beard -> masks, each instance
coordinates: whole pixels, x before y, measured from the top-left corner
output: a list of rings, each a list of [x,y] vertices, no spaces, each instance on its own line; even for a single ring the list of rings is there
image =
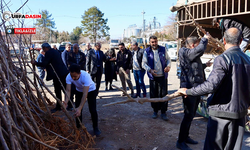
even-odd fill
[[[150,46],[153,47],[151,48],[155,50],[158,49],[158,45],[154,46]]]

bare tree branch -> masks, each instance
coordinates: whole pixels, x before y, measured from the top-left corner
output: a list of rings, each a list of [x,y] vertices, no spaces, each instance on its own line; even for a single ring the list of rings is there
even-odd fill
[[[144,98],[138,98],[134,99],[129,96],[124,90],[114,85],[111,85],[114,87],[123,92],[128,98],[127,100],[123,101],[115,102],[107,104],[102,105],[104,106],[104,107],[118,104],[122,104],[132,102],[136,102],[142,104],[146,102],[165,102],[169,101],[174,98],[181,96],[181,94],[176,92],[172,94],[169,94],[162,98],[150,98],[152,99]]]

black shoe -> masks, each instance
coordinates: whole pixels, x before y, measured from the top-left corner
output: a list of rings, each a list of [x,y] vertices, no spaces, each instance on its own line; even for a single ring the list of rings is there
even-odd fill
[[[53,109],[51,109],[51,113],[55,113],[56,111],[60,111],[62,109],[55,108]]]
[[[185,142],[179,143],[177,140],[176,146],[178,149],[185,150],[192,150]]]
[[[137,98],[139,96],[136,94],[132,95],[134,96],[130,96],[133,98]]]
[[[162,115],[161,113],[161,117],[164,121],[168,121],[169,120],[166,114],[167,113],[163,113]]]
[[[131,93],[131,97],[133,98],[137,98],[137,96],[133,93]]]
[[[157,112],[154,112],[152,116],[153,119],[156,119],[158,116]]]
[[[189,137],[188,137],[185,142],[189,144],[198,144],[198,142],[194,140]]]
[[[95,129],[94,127],[94,133],[97,137],[98,136],[102,133],[101,132],[97,126]]]
[[[67,109],[66,107],[67,111],[72,111],[73,109],[73,107],[67,107]]]

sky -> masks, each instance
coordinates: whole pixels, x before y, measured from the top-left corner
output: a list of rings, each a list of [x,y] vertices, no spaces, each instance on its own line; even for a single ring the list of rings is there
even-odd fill
[[[168,9],[172,6],[176,4],[177,0],[114,0],[54,0],[29,0],[28,2],[19,12],[23,14],[38,14],[42,10],[48,10],[55,22],[56,28],[59,32],[64,31],[72,32],[76,26],[81,26],[81,17],[88,8],[95,6],[104,13],[104,18],[109,19],[107,24],[110,28],[109,33],[111,38],[121,38],[124,30],[130,25],[135,24],[139,27],[142,27],[143,20],[142,11],[145,11],[144,19],[146,19],[146,24],[153,20],[153,16],[157,18],[157,22],[160,22],[162,26],[166,25],[169,17],[173,13]],[[11,12],[15,12],[26,0],[5,0],[9,7]],[[36,20],[26,19],[25,22],[26,25],[32,25]]]

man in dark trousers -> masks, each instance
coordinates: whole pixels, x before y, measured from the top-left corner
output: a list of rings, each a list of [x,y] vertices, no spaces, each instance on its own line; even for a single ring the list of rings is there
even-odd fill
[[[180,82],[180,87],[183,88],[189,88],[197,86],[199,84],[203,83],[205,78],[204,76],[203,69],[204,71],[203,65],[200,58],[203,54],[206,49],[206,48],[208,41],[209,35],[205,35],[201,40],[200,42],[199,42],[198,38],[193,36],[186,39],[186,47],[182,47],[179,51],[178,56],[179,54],[179,60],[181,69]],[[178,140],[176,144],[176,147],[183,150],[188,150],[190,149],[186,143],[193,144],[198,144],[198,142],[193,140],[189,136],[189,132],[192,121],[196,113],[197,108],[200,101],[200,96],[190,96],[188,97],[181,97],[183,98],[184,110],[184,117],[180,126],[180,128]]]
[[[242,33],[239,29],[235,28],[229,28],[225,33],[223,38],[223,42],[225,46],[226,51],[222,54],[215,58],[212,72],[208,78],[205,82],[194,87],[190,89],[184,88],[180,89],[177,91],[188,97],[204,95],[210,93],[211,95],[209,96],[207,101],[209,117],[207,127],[207,131],[206,138],[204,146],[204,150],[226,149],[231,150],[240,150],[242,146],[243,134],[244,136],[245,119],[250,103],[250,85],[249,87],[250,79],[250,58],[242,52],[239,46],[242,40]]]
[[[86,71],[91,74],[92,80],[96,83],[96,87],[97,95],[98,95],[101,82],[101,79],[103,71],[103,63],[106,59],[106,57],[103,52],[103,51],[99,50],[101,49],[101,45],[100,43],[96,43],[94,49],[90,49],[87,54],[86,65]]]
[[[170,72],[171,62],[170,58],[164,47],[158,45],[158,41],[156,36],[150,36],[150,45],[149,47],[145,49],[142,62],[142,66],[147,72],[148,76],[150,80],[150,98],[161,98],[167,95],[168,91],[168,86],[167,79],[169,70]],[[151,107],[152,107],[154,112],[152,118],[155,119],[158,117],[158,111],[161,110],[161,118],[166,121],[168,120],[166,113],[168,105],[168,102],[159,102],[155,103],[151,103]]]
[[[131,45],[133,52],[132,50],[133,60],[133,72],[136,85],[136,89],[137,93],[136,94],[133,98],[141,97],[141,89],[143,92],[143,97],[146,97],[146,89],[144,81],[145,70],[142,67],[142,61],[144,50],[139,48],[137,42],[133,42]]]
[[[61,56],[59,51],[57,50],[52,49],[50,45],[47,43],[43,43],[42,46],[42,48],[45,53],[45,57],[43,62],[37,62],[34,60],[33,59],[31,63],[38,66],[45,67],[47,72],[47,76],[46,79],[47,81],[52,80],[53,80],[54,89],[56,96],[59,100],[62,100],[61,91],[63,91],[63,87],[61,86],[61,82],[65,89],[66,85],[66,81],[65,80],[68,73],[68,71],[62,60]],[[51,110],[51,113],[53,113],[59,110],[61,110],[61,107],[57,101],[55,108]],[[55,73],[54,71],[55,69]],[[57,73],[57,77],[56,75]],[[58,78],[59,76],[59,80]]]
[[[134,97],[134,92],[132,83],[130,79],[130,71],[132,68],[132,64],[133,58],[132,60],[132,55],[131,51],[127,50],[125,47],[124,43],[120,43],[119,46],[119,52],[117,54],[117,61],[116,59],[117,65],[117,69],[116,71],[120,78],[122,85],[124,91],[127,91],[126,85],[125,81],[126,81],[131,91],[131,96]],[[124,73],[124,72],[126,73],[129,79],[127,79],[125,74]],[[124,96],[123,92],[122,95],[123,96]],[[122,71],[123,68],[124,71]]]
[[[95,84],[92,80],[89,74],[83,70],[80,70],[80,66],[75,64],[72,64],[69,68],[70,73],[67,75],[66,79],[67,87],[66,89],[67,95],[70,95],[71,89],[71,84],[74,84],[76,87],[76,104],[75,102],[76,107],[75,116],[78,117],[79,117],[80,121],[82,121],[82,111],[83,107],[87,100],[88,100],[89,111],[91,114],[93,125],[94,134],[97,136],[98,136],[102,133],[101,132],[98,127],[98,116],[96,106],[96,89]],[[65,108],[67,106],[69,100],[68,97],[65,96],[65,100],[63,103]],[[79,129],[80,126],[80,122],[76,118],[76,124]]]
[[[219,18],[215,17],[213,20],[212,24],[217,27],[221,29],[222,35],[223,36],[225,31],[230,28],[233,27],[235,27],[242,31],[243,39],[240,45],[241,50],[244,51],[247,47],[250,42],[250,28],[243,23],[240,22],[233,19],[227,18]]]
[[[69,51],[67,55],[67,60],[68,68],[72,65],[74,64],[79,65],[81,70],[85,70],[86,62],[86,58],[85,54],[80,51],[79,50],[79,46],[78,44],[74,44],[73,47],[73,51]],[[76,88],[74,84],[71,84],[71,91],[70,100],[73,102],[74,95],[76,94]],[[72,110],[73,108],[72,104],[71,103],[70,101],[68,104],[67,110]]]

